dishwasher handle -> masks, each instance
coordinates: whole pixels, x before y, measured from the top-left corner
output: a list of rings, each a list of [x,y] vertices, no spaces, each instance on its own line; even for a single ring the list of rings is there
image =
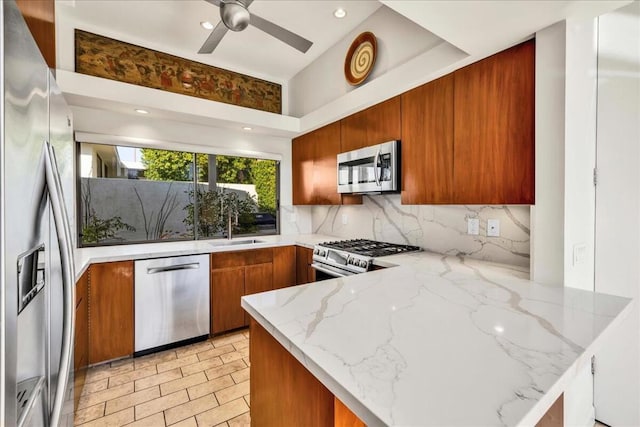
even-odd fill
[[[189,263],[169,266],[159,267],[151,267],[147,268],[147,274],[152,274],[182,270],[199,269],[201,263],[197,262]]]

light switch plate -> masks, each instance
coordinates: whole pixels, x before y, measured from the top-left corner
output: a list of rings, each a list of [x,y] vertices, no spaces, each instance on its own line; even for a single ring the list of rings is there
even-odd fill
[[[574,266],[578,265],[583,264],[586,262],[587,254],[587,245],[583,243],[581,243],[573,246],[573,264]]]
[[[290,216],[290,222],[295,223],[297,219],[297,217],[296,213],[291,213]]]
[[[480,220],[477,218],[468,218],[467,220],[467,224],[468,228],[467,229],[467,233],[470,235],[479,235],[479,226]]]
[[[342,223],[343,225],[347,225],[348,223],[348,215],[346,214],[342,214]]]
[[[500,221],[496,219],[489,219],[487,222],[487,236],[490,237],[499,237],[500,235]]]

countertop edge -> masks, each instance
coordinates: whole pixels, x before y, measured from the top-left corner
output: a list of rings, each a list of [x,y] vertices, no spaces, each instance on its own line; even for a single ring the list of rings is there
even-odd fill
[[[517,426],[530,426],[535,425],[545,414],[551,407],[561,394],[565,392],[573,379],[579,375],[585,365],[590,365],[592,356],[600,349],[607,336],[614,330],[628,317],[631,312],[636,300],[630,300],[621,312],[607,326],[581,354],[567,370],[558,379],[550,388],[548,392],[531,409],[519,422]]]
[[[86,271],[91,264],[96,263],[126,261],[190,255],[208,254],[215,253],[289,246],[295,245],[312,249],[315,243],[309,242],[309,235],[275,235],[260,237],[264,239],[278,238],[278,241],[267,241],[262,243],[216,247],[207,243],[216,240],[203,240],[184,242],[164,242],[136,245],[119,245],[100,247],[76,248],[74,256],[75,270],[74,274],[76,283]],[[169,248],[165,246],[174,244],[187,246],[192,244],[193,247]],[[86,255],[82,253],[87,251],[106,252],[102,254],[93,254]],[[332,236],[315,235],[322,239],[331,240]],[[111,252],[119,249],[123,250],[119,253]],[[237,239],[242,241],[245,237],[239,238]],[[209,248],[203,245],[210,245]]]
[[[624,307],[581,353],[571,365],[557,379],[546,392],[515,425],[520,426],[528,426],[535,425],[545,415],[561,394],[568,390],[572,382],[584,369],[590,365],[591,357],[600,349],[607,338],[629,315],[637,301],[630,299]],[[337,397],[354,413],[369,426],[387,426],[384,422],[373,412],[348,391],[327,372],[306,356],[306,354],[275,326],[264,317],[243,297],[240,305],[263,327],[291,354],[328,389]],[[399,264],[398,268],[408,268]]]
[[[241,305],[250,315],[257,322],[317,379],[333,394],[338,398],[357,416],[369,427],[386,426],[386,424],[360,402],[356,398],[337,382],[324,370],[305,356],[303,351],[294,344],[272,324],[257,312],[253,308],[250,304],[245,302],[244,296],[241,300]]]

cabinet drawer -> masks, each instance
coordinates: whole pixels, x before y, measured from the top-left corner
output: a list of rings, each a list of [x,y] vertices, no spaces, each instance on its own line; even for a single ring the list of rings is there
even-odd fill
[[[273,252],[271,248],[218,253],[211,254],[211,269],[227,268],[258,264],[271,263],[273,260]]]

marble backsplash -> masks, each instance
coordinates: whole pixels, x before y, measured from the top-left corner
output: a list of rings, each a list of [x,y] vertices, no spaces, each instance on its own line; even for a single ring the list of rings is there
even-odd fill
[[[530,246],[530,206],[432,205],[401,205],[399,195],[391,195],[365,196],[363,205],[323,206],[315,206],[311,208],[312,232],[335,236],[341,238],[361,238],[420,246],[426,250],[445,254],[462,255],[473,258],[525,267],[529,268]],[[500,237],[486,237],[487,219],[496,219],[500,221]],[[467,234],[467,218],[480,218],[480,235]]]

